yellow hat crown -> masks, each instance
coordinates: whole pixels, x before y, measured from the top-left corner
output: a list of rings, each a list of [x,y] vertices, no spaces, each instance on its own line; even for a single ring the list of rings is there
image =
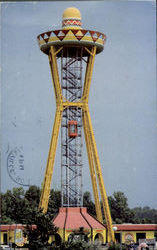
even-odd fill
[[[65,9],[62,16],[62,28],[65,29],[81,29],[82,24],[81,20],[81,16],[80,12],[77,8],[73,7],[68,7],[70,8]]]

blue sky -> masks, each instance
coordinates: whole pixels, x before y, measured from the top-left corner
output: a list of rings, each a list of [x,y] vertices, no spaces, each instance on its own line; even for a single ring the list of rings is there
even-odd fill
[[[107,41],[103,52],[96,57],[89,100],[89,105],[105,184],[108,195],[112,195],[114,191],[122,191],[127,195],[130,207],[141,206],[148,206],[157,208],[157,199],[155,199],[155,191],[157,187],[157,175],[156,104],[156,16],[155,1],[74,1],[54,2],[29,2],[1,3],[1,39],[2,43],[1,48],[1,115],[2,119],[1,126],[2,149],[1,170],[1,187],[2,191],[19,186],[9,178],[7,170],[7,159],[10,152],[18,148],[24,157],[24,170],[18,172],[23,176],[25,184],[34,184],[40,186],[43,180],[55,112],[55,101],[47,56],[40,52],[36,39],[37,35],[45,31],[61,28],[61,19],[64,9],[71,6],[79,8],[82,16],[83,28],[100,31],[107,35]],[[60,138],[59,140],[52,183],[52,188],[60,188]],[[83,176],[84,191],[88,190],[92,192],[89,174],[87,156],[85,152],[83,158],[84,163]]]

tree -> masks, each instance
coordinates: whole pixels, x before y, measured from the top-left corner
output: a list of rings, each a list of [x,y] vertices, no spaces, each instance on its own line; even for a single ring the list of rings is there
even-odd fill
[[[111,213],[112,218],[114,222],[119,224],[122,223],[135,223],[136,221],[135,216],[135,212],[128,207],[128,203],[127,198],[123,192],[118,191],[113,193],[113,197],[111,196],[108,197]]]
[[[11,190],[7,190],[6,193],[0,193],[1,205],[1,215],[2,213],[1,222],[3,224],[11,224],[16,223],[27,224],[27,219],[29,219],[29,215],[32,209],[38,208],[39,204],[40,196],[40,192],[41,194],[40,188],[34,185],[29,187],[25,192],[23,188],[14,188]],[[128,202],[127,198],[123,192],[114,192],[114,194],[108,197],[113,222],[118,223],[157,223],[157,209],[152,209],[147,206],[142,208],[138,207],[131,209],[128,206]],[[52,189],[50,193],[49,203],[48,208],[48,214],[53,217],[58,211],[61,206],[61,192],[57,190]],[[95,210],[95,206],[92,200],[90,192],[85,192],[83,198],[83,206],[87,208],[89,213],[95,216],[96,214]]]
[[[109,245],[108,250],[126,250],[129,248],[127,246],[122,244],[121,246],[118,242],[118,245],[117,243],[113,243]]]
[[[53,188],[50,192],[49,202],[48,207],[48,213],[51,214],[56,215],[54,214],[58,213],[59,209],[61,206],[61,192],[57,190],[53,190]]]
[[[93,202],[91,198],[91,196],[90,192],[85,192],[83,196],[83,205],[85,208],[86,206],[88,211],[91,215],[96,216],[95,204]]]
[[[137,207],[133,209],[134,213],[135,213],[136,219],[139,222],[137,223],[141,223],[145,224],[148,223],[152,223],[156,224],[157,222],[157,210],[155,209],[151,209],[151,208],[147,206],[142,208],[141,207]]]
[[[97,250],[101,249],[101,243],[97,241],[93,242],[88,242],[81,240],[74,240],[72,241],[62,242],[60,246],[53,246],[53,250],[77,250],[75,249],[84,250]]]
[[[41,209],[36,208],[32,208],[29,213],[29,217],[27,219],[27,225],[24,232],[25,232],[25,236],[27,236],[29,243],[29,249],[32,250],[42,249],[47,246],[48,246],[49,237],[57,232],[57,228],[53,225],[52,220],[52,216],[51,216],[48,214],[44,214]],[[35,225],[35,228],[32,228],[32,225]]]
[[[6,224],[7,223],[22,223],[23,213],[23,209],[25,209],[26,203],[25,199],[24,198],[24,192],[23,188],[19,187],[21,188],[13,188],[13,190],[12,191],[8,190],[5,194],[1,194],[2,204],[2,223]]]
[[[6,193],[2,193],[0,194],[1,204],[1,215],[2,213],[1,223],[5,224],[22,223],[22,224],[27,223],[27,219],[29,218],[29,213],[31,213],[31,209],[37,209],[39,205],[40,195],[41,192],[39,187],[35,186],[30,186],[28,190],[25,192],[23,188],[13,188],[13,190],[9,190],[8,189]],[[53,216],[58,212],[59,208],[61,205],[61,192],[56,190],[52,189],[50,193],[49,203],[48,208],[48,213],[52,216]]]
[[[27,200],[31,205],[32,206],[38,207],[39,206],[40,196],[40,192],[41,194],[40,188],[34,185],[30,186],[29,188],[25,193],[25,199],[27,199]]]

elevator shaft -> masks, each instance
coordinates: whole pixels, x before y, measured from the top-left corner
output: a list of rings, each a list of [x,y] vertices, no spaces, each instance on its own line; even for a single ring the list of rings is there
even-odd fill
[[[62,206],[74,207],[83,206],[82,187],[82,109],[78,107],[68,107],[63,111],[61,127],[61,200]],[[79,47],[75,49],[75,51],[71,56],[71,49],[67,47],[62,49],[61,58],[61,85],[63,98],[70,102],[76,102],[81,100],[83,87],[82,84],[82,58],[83,48]]]

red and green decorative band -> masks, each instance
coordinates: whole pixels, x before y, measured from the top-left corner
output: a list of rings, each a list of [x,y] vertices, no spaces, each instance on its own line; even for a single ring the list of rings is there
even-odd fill
[[[66,19],[68,20],[63,20],[62,25],[62,27],[71,26],[82,26],[82,22],[80,20],[76,19]]]

